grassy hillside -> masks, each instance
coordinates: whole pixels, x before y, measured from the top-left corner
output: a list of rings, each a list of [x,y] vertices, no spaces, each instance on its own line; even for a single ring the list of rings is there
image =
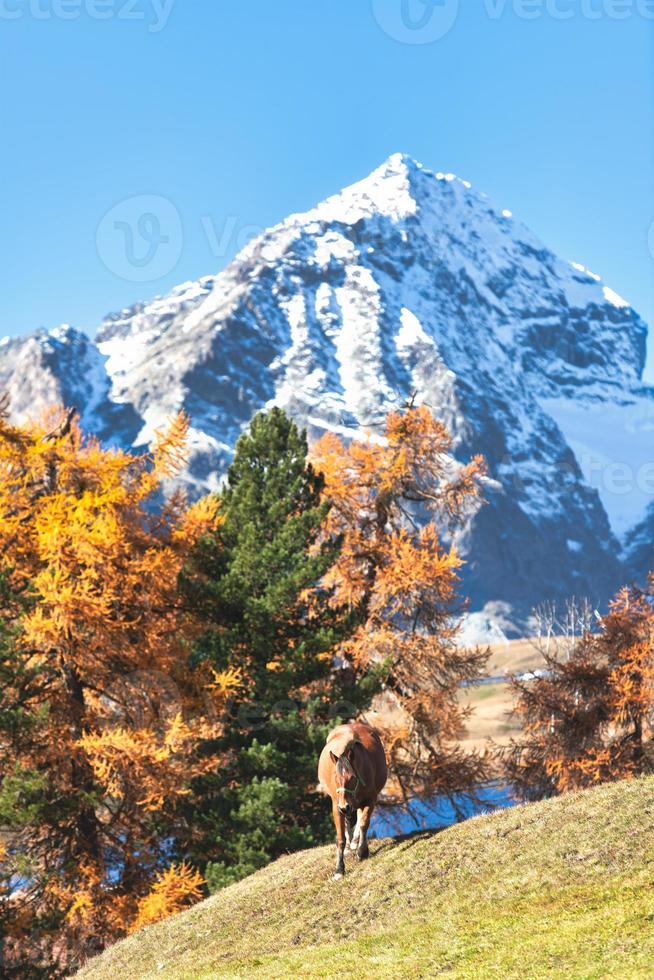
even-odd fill
[[[242,977],[425,977],[443,973],[459,978],[502,977],[651,977],[654,960],[654,777],[604,787],[576,795],[480,817],[438,833],[397,841],[373,842],[371,860],[359,866],[350,858],[347,877],[339,883],[330,881],[333,848],[319,848],[289,856],[171,920],[149,928],[108,950],[79,974],[87,980],[125,980]]]

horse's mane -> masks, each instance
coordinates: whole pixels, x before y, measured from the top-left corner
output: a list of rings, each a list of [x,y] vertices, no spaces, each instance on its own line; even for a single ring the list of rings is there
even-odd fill
[[[336,770],[339,774],[344,775],[350,774],[357,775],[351,760],[354,748],[358,743],[358,739],[352,739],[347,745],[337,760],[336,765]]]

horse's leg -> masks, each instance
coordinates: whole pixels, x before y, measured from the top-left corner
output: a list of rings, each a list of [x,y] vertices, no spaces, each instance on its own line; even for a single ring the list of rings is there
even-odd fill
[[[352,834],[350,838],[349,845],[352,851],[357,849],[360,836],[360,827],[362,812],[359,808],[357,811],[357,821]]]
[[[344,850],[345,852],[345,819],[344,815],[338,808],[336,801],[333,804],[333,816],[336,832],[336,837],[337,855],[334,879],[341,879],[345,873]]]
[[[369,855],[369,849],[367,839],[367,834],[369,827],[371,818],[374,808],[374,803],[362,808],[358,822],[359,834],[357,857],[361,860],[366,859]]]
[[[350,846],[350,850],[355,848],[354,839],[354,828],[351,820],[346,816],[345,819],[345,826],[347,842],[346,846]]]

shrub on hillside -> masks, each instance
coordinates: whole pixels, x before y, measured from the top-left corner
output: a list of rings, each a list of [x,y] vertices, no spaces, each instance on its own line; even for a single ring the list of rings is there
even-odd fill
[[[654,770],[654,613],[651,594],[632,587],[620,591],[594,633],[587,620],[580,635],[543,653],[546,667],[541,677],[526,680],[512,679],[516,713],[522,722],[523,735],[512,742],[503,756],[503,767],[507,779],[524,799],[537,799],[610,781],[627,778]]]

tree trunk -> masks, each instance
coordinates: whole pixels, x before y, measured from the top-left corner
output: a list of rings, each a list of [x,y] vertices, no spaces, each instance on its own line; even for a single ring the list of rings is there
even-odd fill
[[[77,840],[73,842],[74,853],[85,855],[100,865],[102,857],[98,823],[94,806],[87,801],[80,806],[76,820]],[[62,668],[66,688],[71,704],[71,730],[75,743],[89,730],[86,720],[86,709],[83,683],[77,670],[64,662]],[[71,777],[72,789],[91,797],[96,788],[93,770],[78,750],[72,754]]]

